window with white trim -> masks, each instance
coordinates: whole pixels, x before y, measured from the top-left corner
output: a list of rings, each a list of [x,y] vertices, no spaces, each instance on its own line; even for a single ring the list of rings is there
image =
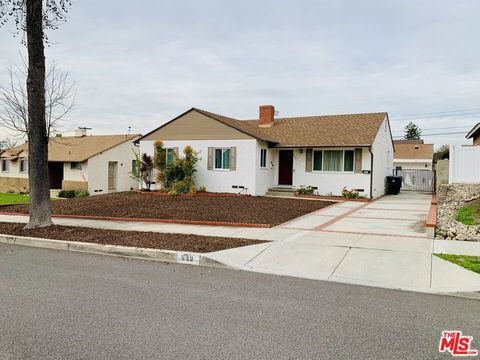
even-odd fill
[[[9,172],[9,168],[10,162],[9,160],[2,159],[2,165],[1,163],[2,172]]]
[[[264,148],[260,149],[260,167],[262,168],[266,168],[267,166],[267,149],[262,149]]]
[[[354,150],[314,150],[312,159],[313,163],[313,171],[336,172],[354,172],[354,167],[355,162],[354,160],[355,154]]]
[[[218,170],[226,170],[230,169],[230,148],[215,148],[214,151],[214,168]]]
[[[20,171],[21,173],[25,173],[28,172],[28,160],[20,160]]]

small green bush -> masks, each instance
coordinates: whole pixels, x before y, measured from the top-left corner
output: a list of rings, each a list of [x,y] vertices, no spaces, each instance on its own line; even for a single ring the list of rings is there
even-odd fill
[[[89,192],[84,190],[78,190],[76,191],[75,192],[75,197],[84,197],[89,196]]]
[[[72,198],[76,197],[76,195],[75,190],[61,190],[58,195],[58,197],[63,198]]]
[[[298,189],[297,193],[301,195],[312,195],[314,192],[314,187],[310,186],[303,186],[303,185]]]
[[[198,192],[207,192],[207,190],[206,186],[200,186],[198,190]]]
[[[84,197],[89,195],[88,191],[82,190],[61,190],[58,195],[59,198],[67,198]]]

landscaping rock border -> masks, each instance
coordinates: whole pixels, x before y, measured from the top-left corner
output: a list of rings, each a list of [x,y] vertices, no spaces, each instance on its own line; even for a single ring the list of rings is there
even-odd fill
[[[477,225],[473,226],[465,225],[457,221],[456,220],[457,211],[468,202],[480,198],[480,184],[452,184],[447,186],[445,198],[441,205],[438,207],[437,220],[436,239],[445,239],[465,241],[480,241],[480,226]]]

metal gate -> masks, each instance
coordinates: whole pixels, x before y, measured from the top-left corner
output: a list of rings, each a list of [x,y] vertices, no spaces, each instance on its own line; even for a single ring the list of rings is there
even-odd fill
[[[415,170],[411,170],[407,169],[399,170],[394,170],[394,175],[402,176],[402,185],[401,190],[410,190],[419,191],[434,192],[435,188],[435,170],[425,170],[421,169]]]

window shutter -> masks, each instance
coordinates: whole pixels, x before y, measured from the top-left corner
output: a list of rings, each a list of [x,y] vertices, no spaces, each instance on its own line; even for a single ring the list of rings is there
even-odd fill
[[[312,149],[306,149],[306,156],[305,171],[308,172],[312,172],[312,156],[313,152]]]
[[[209,170],[213,170],[213,158],[214,148],[212,147],[208,147],[208,154],[207,169]]]
[[[362,148],[356,148],[355,151],[355,173],[359,173],[362,172]]]
[[[230,150],[230,170],[232,171],[236,171],[236,147],[231,147]]]

